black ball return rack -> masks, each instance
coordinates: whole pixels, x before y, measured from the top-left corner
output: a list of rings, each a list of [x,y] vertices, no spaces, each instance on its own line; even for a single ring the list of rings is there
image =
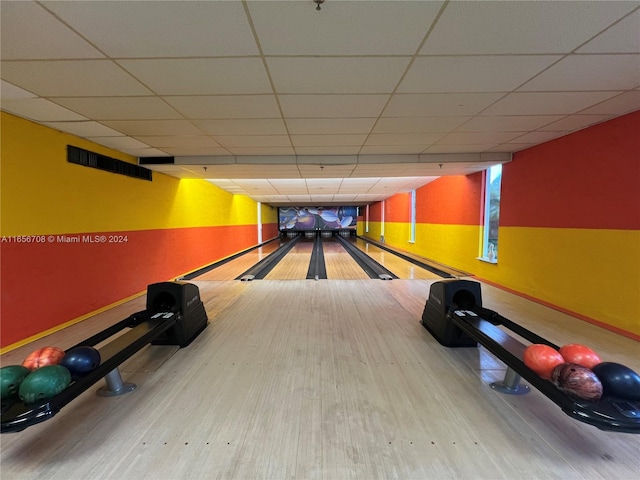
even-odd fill
[[[106,385],[95,392],[101,396],[111,397],[128,393],[136,389],[136,384],[123,382],[119,369],[120,365],[148,344],[188,346],[208,325],[208,320],[204,306],[200,299],[198,287],[190,283],[177,281],[152,284],[148,286],[146,310],[136,313],[72,347],[67,350],[80,346],[95,346],[106,341],[125,330],[130,329],[98,348],[102,362],[96,369],[81,377],[76,379],[64,390],[54,397],[27,405],[19,399],[2,400],[0,433],[19,432],[29,427],[45,421],[53,417],[65,406],[104,377]]]
[[[522,377],[558,406],[564,413],[577,420],[607,431],[640,434],[640,402],[622,398],[603,396],[599,401],[587,401],[564,393],[550,381],[542,378],[523,363],[523,352],[529,346],[510,334],[512,333],[531,343],[546,344],[557,350],[558,346],[529,330],[491,310],[482,307],[480,283],[468,280],[453,279],[436,282],[432,284],[422,317],[421,323],[441,345],[452,348],[476,347],[479,343],[508,367],[502,382],[495,382],[490,386],[501,393],[518,395],[528,393],[529,387],[519,383]]]

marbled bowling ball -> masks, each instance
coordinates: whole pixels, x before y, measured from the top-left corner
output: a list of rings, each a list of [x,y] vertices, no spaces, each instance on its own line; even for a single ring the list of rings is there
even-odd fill
[[[65,354],[64,350],[57,347],[49,346],[31,352],[25,359],[22,364],[23,366],[32,371],[45,366],[59,364]]]
[[[602,396],[603,392],[603,388],[602,384],[594,372],[587,368],[577,364],[571,363],[562,363],[554,368],[551,376],[551,380],[560,390],[569,395],[582,399],[592,401],[598,401]]]

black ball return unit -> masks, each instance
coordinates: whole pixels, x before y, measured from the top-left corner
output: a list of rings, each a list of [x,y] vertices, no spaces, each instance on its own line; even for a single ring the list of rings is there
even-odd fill
[[[551,381],[543,379],[523,363],[523,354],[528,345],[510,335],[507,330],[532,343],[545,344],[557,350],[559,347],[540,336],[493,311],[482,307],[480,283],[468,280],[451,279],[436,282],[432,284],[422,317],[421,323],[441,345],[448,347],[476,347],[479,343],[507,366],[504,379],[491,385],[497,391],[508,394],[523,394],[528,392],[528,387],[519,383],[522,377],[562,409],[564,413],[577,420],[594,426],[602,430],[625,433],[640,433],[640,402],[619,398],[603,396],[599,401],[589,401],[568,395],[557,388]]]
[[[118,336],[98,349],[101,357],[101,363],[97,368],[86,375],[76,379],[64,390],[52,398],[31,404],[26,404],[18,399],[3,400],[1,408],[1,433],[18,432],[49,419],[55,415],[65,406],[101,379],[105,378],[106,386],[99,389],[96,393],[101,396],[118,396],[135,390],[137,385],[123,382],[119,369],[120,365],[148,344],[187,346],[208,326],[208,318],[199,294],[199,288],[191,283],[175,281],[148,285],[146,310],[136,313],[74,346],[67,350],[80,346],[95,346],[128,329],[128,331]]]

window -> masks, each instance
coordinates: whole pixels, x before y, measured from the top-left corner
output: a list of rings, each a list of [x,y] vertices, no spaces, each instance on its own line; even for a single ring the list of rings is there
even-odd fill
[[[416,191],[412,190],[410,195],[410,236],[409,243],[415,243],[416,233]]]
[[[498,257],[498,234],[500,207],[502,164],[489,168],[486,173],[485,196],[484,226],[483,233],[483,242],[482,259],[493,263],[497,263]]]

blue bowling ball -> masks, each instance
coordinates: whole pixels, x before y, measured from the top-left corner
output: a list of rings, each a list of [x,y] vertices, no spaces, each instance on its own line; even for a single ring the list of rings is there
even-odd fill
[[[101,357],[98,350],[90,346],[79,346],[69,350],[61,360],[60,364],[68,369],[74,378],[81,377],[94,370],[100,365]]]
[[[611,362],[603,362],[595,366],[591,369],[596,375],[602,384],[604,396],[621,398],[631,400],[640,401],[640,375],[625,365]]]

